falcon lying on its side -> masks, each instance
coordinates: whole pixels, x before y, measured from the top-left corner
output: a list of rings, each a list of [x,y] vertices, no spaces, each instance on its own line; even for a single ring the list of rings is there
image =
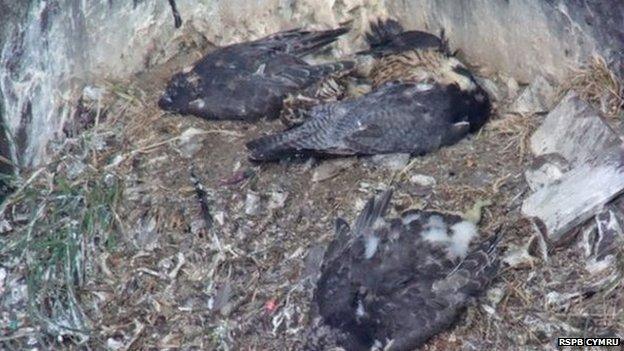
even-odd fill
[[[455,84],[446,86],[422,83],[414,84],[397,84],[389,83],[359,98],[314,106],[309,112],[310,116],[302,125],[278,134],[261,137],[247,143],[251,160],[269,161],[300,154],[364,155],[390,153],[402,153],[423,154],[437,149],[442,146],[455,143],[471,131],[479,128],[484,122],[489,110],[489,104],[485,95],[471,93],[463,91]]]
[[[352,69],[354,63],[345,61],[311,66],[303,60],[303,56],[315,52],[333,42],[341,35],[348,31],[348,27],[341,27],[336,29],[323,31],[309,31],[298,29],[280,32],[258,40],[230,45],[209,53],[195,64],[190,71],[178,73],[173,76],[157,105],[164,110],[185,114],[190,114],[209,119],[256,120],[264,116],[271,118],[277,117],[282,106],[282,101],[286,95],[308,87],[332,73]]]

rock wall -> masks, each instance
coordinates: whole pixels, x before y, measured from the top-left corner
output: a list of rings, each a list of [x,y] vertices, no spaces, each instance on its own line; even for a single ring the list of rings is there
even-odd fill
[[[388,2],[389,12],[410,28],[427,28],[436,32],[443,27],[446,31],[452,47],[461,49],[470,61],[508,73],[519,81],[527,83],[538,73],[560,82],[565,80],[570,69],[584,64],[592,53],[601,54],[612,63],[612,67],[622,73],[624,41],[624,1],[576,0],[549,0],[545,1],[523,0],[465,0],[451,1],[429,0],[409,0],[405,1]]]
[[[565,81],[571,69],[583,64],[595,53],[605,57],[615,71],[624,74],[624,1],[569,0],[459,0],[455,1],[427,0],[378,1],[370,0],[329,0],[203,1],[178,0],[180,11],[186,24],[182,31],[173,31],[169,12],[157,17],[149,30],[152,43],[146,43],[142,37],[132,41],[136,45],[166,48],[168,40],[190,30],[203,33],[208,40],[218,45],[259,37],[282,29],[303,26],[331,27],[348,20],[353,20],[354,32],[339,43],[339,54],[346,54],[363,46],[361,33],[366,30],[368,19],[379,16],[391,16],[399,19],[406,28],[427,30],[437,33],[444,28],[453,49],[459,49],[470,62],[492,70],[503,71],[520,82],[529,83],[537,73],[557,82]],[[155,35],[162,28],[164,33]],[[164,5],[161,10],[168,10]]]

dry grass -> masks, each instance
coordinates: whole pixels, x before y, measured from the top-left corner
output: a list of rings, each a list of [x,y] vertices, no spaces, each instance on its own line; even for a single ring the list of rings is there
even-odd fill
[[[521,162],[525,160],[530,156],[529,141],[530,137],[539,125],[540,119],[536,115],[518,114],[511,114],[504,117],[492,121],[484,127],[484,132],[487,137],[501,137],[509,141],[502,149],[513,153],[517,153],[520,157],[517,159]]]
[[[574,69],[569,83],[562,87],[561,91],[573,90],[577,91],[583,99],[599,107],[602,112],[607,116],[611,118],[622,118],[622,111],[624,107],[624,86],[620,78],[609,68],[607,63],[603,57],[599,56],[594,56],[585,68],[578,69]]]

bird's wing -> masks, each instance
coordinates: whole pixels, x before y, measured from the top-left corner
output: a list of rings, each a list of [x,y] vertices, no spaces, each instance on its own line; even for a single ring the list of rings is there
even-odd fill
[[[379,198],[373,198],[369,199],[364,208],[356,219],[354,227],[354,235],[364,235],[365,232],[373,229],[377,221],[383,221],[383,217],[388,210],[393,190],[389,189],[384,191]]]
[[[414,286],[400,294],[393,295],[391,302],[377,307],[378,314],[372,317],[384,321],[378,329],[380,333],[376,336],[380,339],[390,341],[383,350],[403,350],[414,349],[420,346],[433,336],[450,327],[456,320],[462,310],[443,297],[433,295],[429,290],[429,286],[425,282],[420,286]]]
[[[263,73],[266,77],[284,82],[285,85],[290,85],[300,90],[319,81],[325,77],[334,74],[340,74],[347,71],[352,70],[354,66],[354,62],[350,61],[343,61],[333,62],[316,65],[310,65],[291,55],[283,54],[276,55],[267,63]]]
[[[350,241],[350,234],[351,230],[349,224],[345,220],[341,218],[336,218],[334,225],[334,229],[335,235],[333,239],[328,246],[324,256],[324,261],[331,262],[340,257],[343,253]]]
[[[201,107],[205,112],[204,118],[215,119],[242,119],[251,120],[263,117],[276,117],[280,110],[283,97],[287,91],[292,88],[279,81],[251,75],[230,75],[214,78],[202,85],[198,94],[200,98],[191,103]]]
[[[293,29],[276,33],[249,43],[255,47],[260,47],[272,50],[279,51],[301,57],[314,52],[315,52],[338,39],[337,38],[346,33],[350,30],[350,26],[346,25],[330,30],[315,31],[300,29]]]
[[[485,288],[494,277],[498,271],[499,263],[499,257],[498,245],[502,237],[500,232],[481,243],[464,258],[462,262],[457,265],[445,278],[438,281],[433,285],[433,291],[440,295],[445,294],[449,295],[454,294],[461,294],[463,299],[475,296],[484,290]]]
[[[357,244],[361,243],[361,238],[371,236],[387,211],[389,207],[392,191],[390,189],[383,192],[379,197],[370,199],[358,216],[353,227],[352,235],[345,235],[349,230],[344,221],[337,221],[336,229],[338,233],[326,251],[322,268],[322,273],[315,292],[315,300],[319,308],[320,313],[328,324],[337,327],[345,327],[350,324],[355,328],[356,309],[352,306],[362,282],[358,282],[357,272],[352,271],[359,269],[357,262],[362,260],[362,249]]]
[[[355,129],[351,129],[343,138],[346,147],[363,154],[371,154],[393,152],[403,152],[419,154],[438,149],[448,129],[446,120],[449,108],[447,100],[439,96],[441,92],[420,92],[416,90],[410,84],[400,84],[396,86],[384,86],[379,93],[364,96],[362,102],[349,112],[349,116],[359,122],[359,126]]]

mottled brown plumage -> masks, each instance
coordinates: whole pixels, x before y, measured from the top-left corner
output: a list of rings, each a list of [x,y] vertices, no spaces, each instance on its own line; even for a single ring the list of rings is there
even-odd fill
[[[402,27],[397,21],[389,19],[384,21],[371,22],[371,30],[367,35],[367,39],[370,46],[369,50],[359,53],[371,55],[375,58],[369,65],[367,73],[372,81],[373,89],[391,81],[418,83],[438,83],[442,85],[457,84],[465,91],[478,89],[478,86],[466,66],[450,53],[447,42],[442,33],[441,38],[429,33],[418,31],[404,31]]]
[[[467,68],[458,60],[445,54],[433,49],[427,49],[425,50],[412,50],[381,57],[374,64],[370,73],[370,77],[373,87],[375,88],[391,81],[425,83],[432,83],[436,82],[445,85],[457,83],[465,89],[474,89],[475,85],[470,76],[462,76],[457,70],[467,71]]]
[[[346,95],[347,88],[341,78],[344,74],[331,75],[323,79],[304,90],[296,93],[288,94],[284,100],[282,109],[279,117],[282,123],[289,128],[303,123],[308,117],[308,111],[314,106],[322,103],[340,100]]]

